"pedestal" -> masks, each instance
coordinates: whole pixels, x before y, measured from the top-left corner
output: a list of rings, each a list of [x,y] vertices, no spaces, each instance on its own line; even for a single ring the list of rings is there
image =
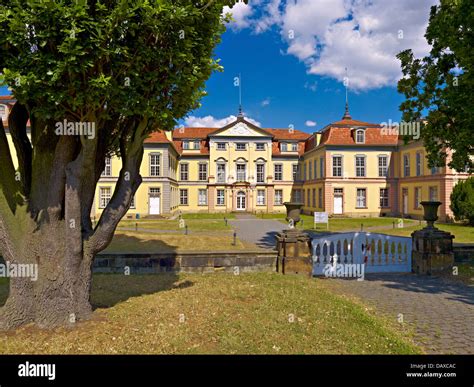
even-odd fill
[[[438,229],[434,227],[429,227],[416,231],[412,233],[413,250],[412,253],[412,271],[418,274],[426,274],[428,275],[451,271],[454,263],[453,240],[454,236],[451,234]]]
[[[313,267],[311,249],[310,238],[306,233],[293,229],[289,230],[285,230],[276,235],[278,256],[277,259],[277,272],[284,274],[300,274],[312,277]]]

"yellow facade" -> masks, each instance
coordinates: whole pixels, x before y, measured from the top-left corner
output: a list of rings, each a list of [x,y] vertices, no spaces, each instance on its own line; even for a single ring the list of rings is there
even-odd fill
[[[439,209],[440,220],[451,219],[450,195],[455,184],[469,175],[445,167],[434,170],[428,167],[425,150],[420,140],[406,144],[401,141],[390,142],[362,143],[352,146],[349,141],[361,125],[359,121],[346,120],[334,124],[340,128],[335,141],[323,131],[311,135],[297,131],[278,129],[261,129],[239,116],[236,121],[223,128],[185,128],[157,135],[146,141],[143,160],[140,170],[143,180],[135,195],[134,200],[127,214],[128,218],[162,215],[168,216],[179,212],[233,212],[272,213],[286,211],[283,203],[291,200],[302,202],[304,212],[309,213],[324,211],[336,216],[380,216],[389,215],[422,218],[423,212],[420,201],[438,200],[443,203]],[[96,190],[91,217],[98,218],[113,194],[122,165],[120,159],[113,157],[107,164]],[[15,151],[7,129],[7,138],[14,157]],[[375,125],[367,124],[371,130],[376,130]],[[16,167],[18,161],[13,157]],[[357,129],[349,128],[353,124]]]

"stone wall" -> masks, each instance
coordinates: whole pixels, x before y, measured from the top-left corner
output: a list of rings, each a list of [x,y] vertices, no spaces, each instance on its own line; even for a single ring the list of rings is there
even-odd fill
[[[94,261],[94,273],[124,273],[126,267],[130,268],[130,274],[140,274],[170,272],[187,272],[208,273],[217,271],[240,272],[271,271],[275,271],[276,265],[276,252],[249,251],[241,252],[230,251],[226,252],[194,252],[170,253],[148,254],[99,254]]]

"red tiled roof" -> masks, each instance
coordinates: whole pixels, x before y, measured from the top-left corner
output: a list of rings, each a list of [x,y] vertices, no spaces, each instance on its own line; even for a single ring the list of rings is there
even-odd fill
[[[376,127],[381,126],[378,124],[370,123],[357,120],[349,119],[344,119],[337,121],[330,124],[325,127],[354,127],[358,126],[367,127]]]
[[[148,143],[168,143],[170,142],[166,136],[165,132],[161,130],[160,130],[150,134],[150,136],[143,142]]]
[[[293,129],[294,130],[286,129],[273,129],[269,128],[267,129],[263,129],[273,135],[277,140],[307,140],[311,135],[308,133]]]
[[[295,153],[291,152],[284,152],[282,153],[279,146],[279,142],[275,141],[273,142],[272,143],[272,155],[275,156],[282,156],[280,155],[287,156],[295,156]],[[303,155],[305,151],[305,143],[299,140],[298,145],[298,155]]]
[[[183,127],[173,130],[173,139],[182,139],[203,138],[207,138],[208,135],[220,129],[219,128],[199,127]],[[268,133],[273,136],[277,139],[282,140],[305,140],[310,137],[310,134],[298,130],[282,129],[262,128],[262,130]]]
[[[175,129],[173,132],[173,139],[177,139],[200,138],[207,138],[208,135],[213,132],[219,129],[217,128],[201,127],[182,127]]]

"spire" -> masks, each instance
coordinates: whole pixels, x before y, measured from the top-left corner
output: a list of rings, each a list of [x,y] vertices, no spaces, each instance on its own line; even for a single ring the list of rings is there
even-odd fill
[[[345,112],[342,118],[344,120],[348,120],[352,119],[352,118],[349,112],[348,95],[348,89],[349,79],[347,75],[347,68],[345,68],[346,74],[345,79],[344,77],[344,82],[346,97],[345,108]]]
[[[241,75],[239,72],[239,84],[238,82],[239,90],[239,112],[238,116],[239,118],[243,118],[242,102],[242,86],[241,79]]]

